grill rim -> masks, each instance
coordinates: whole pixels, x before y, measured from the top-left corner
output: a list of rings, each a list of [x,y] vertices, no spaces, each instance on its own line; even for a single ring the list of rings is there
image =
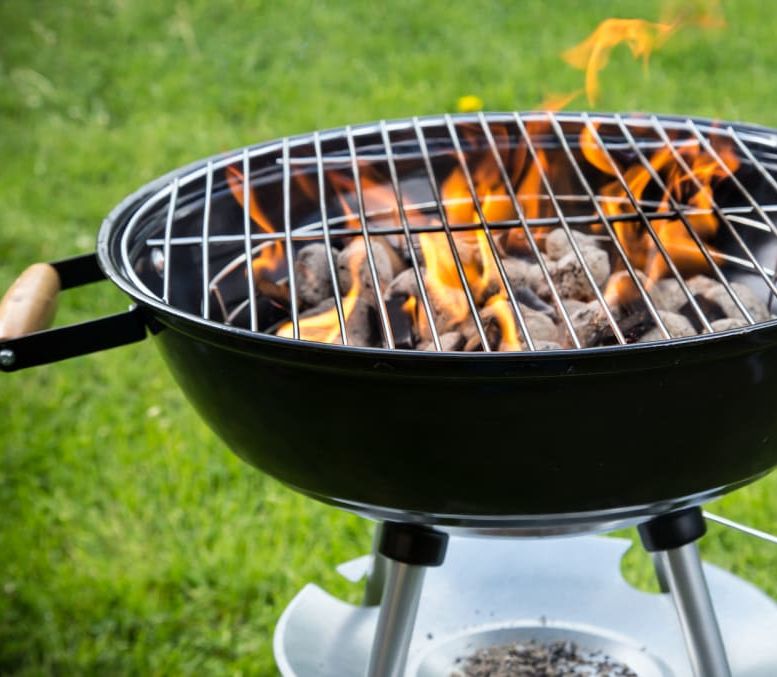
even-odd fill
[[[433,526],[473,533],[506,530],[515,535],[531,536],[551,531],[557,535],[601,532],[630,527],[647,520],[654,516],[677,510],[699,506],[760,480],[770,473],[772,469],[756,473],[745,479],[686,495],[660,499],[647,503],[605,508],[557,513],[485,514],[480,515],[404,510],[346,500],[315,493],[291,484],[285,484],[292,490],[320,502],[375,520],[402,522]]]
[[[410,357],[437,362],[474,359],[481,363],[495,361],[526,362],[544,362],[567,361],[585,358],[661,353],[699,343],[714,344],[765,333],[777,327],[777,318],[730,330],[676,338],[666,338],[653,342],[535,351],[495,351],[487,352],[435,351],[382,347],[364,347],[281,337],[230,325],[181,310],[145,292],[132,282],[123,259],[117,251],[132,215],[161,190],[175,184],[183,177],[204,169],[210,164],[251,151],[309,138],[316,132],[305,132],[287,137],[271,139],[206,157],[177,168],[149,182],[119,202],[103,220],[97,236],[97,260],[106,277],[141,305],[150,307],[173,320],[177,326],[181,320],[191,327],[206,328],[218,336],[228,336],[267,347],[301,349],[311,354],[358,355],[371,358]],[[586,114],[594,121],[599,117],[611,119],[617,116],[635,118],[655,116],[660,122],[684,123],[688,121],[707,127],[732,126],[739,132],[759,135],[758,142],[771,146],[777,153],[777,129],[758,124],[683,115],[667,115],[655,113],[594,111]],[[355,130],[367,127],[378,127],[382,122],[371,121],[352,125],[331,128],[317,132],[324,139],[327,135],[344,134],[347,128]],[[482,111],[486,117],[543,115],[543,111]],[[468,123],[477,122],[478,113],[447,114],[456,122]],[[420,123],[444,121],[446,114],[442,113],[415,117]],[[584,114],[576,111],[555,112],[556,120],[563,121],[566,116],[574,118]],[[407,117],[381,121],[386,125],[407,124],[414,117]],[[771,137],[772,143],[768,144],[765,138]],[[776,336],[768,343],[777,343]]]

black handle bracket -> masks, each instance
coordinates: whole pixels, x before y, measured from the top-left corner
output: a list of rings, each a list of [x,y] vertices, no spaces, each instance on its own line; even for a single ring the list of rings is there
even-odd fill
[[[140,308],[132,306],[129,311],[81,323],[36,332],[13,339],[0,340],[0,370],[9,372],[62,360],[140,341],[146,337],[146,325]],[[59,273],[62,289],[74,288],[105,279],[105,275],[99,267],[95,253],[50,263]]]

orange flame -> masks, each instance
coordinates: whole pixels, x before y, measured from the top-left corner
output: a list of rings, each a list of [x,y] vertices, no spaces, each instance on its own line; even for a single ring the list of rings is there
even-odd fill
[[[599,74],[608,64],[612,50],[621,42],[625,42],[635,58],[641,58],[646,71],[651,53],[662,46],[674,31],[687,26],[695,26],[705,29],[716,29],[725,27],[726,23],[719,0],[669,0],[665,5],[661,21],[656,23],[640,19],[629,19],[609,18],[602,21],[584,41],[562,53],[562,58],[573,67],[585,71],[585,90],[589,103],[593,106],[599,94]],[[583,91],[577,90],[568,94],[554,94],[545,99],[537,108],[546,111],[557,111],[563,109]]]
[[[378,219],[387,220],[389,225],[399,225],[398,207],[392,188],[369,175],[369,168],[360,168],[360,184],[366,213],[378,213]],[[342,342],[337,308],[335,306],[314,315],[300,318],[299,322],[300,338],[307,340],[327,343]],[[361,269],[366,256],[366,244],[362,238],[360,250],[350,258],[349,267],[351,278],[351,287],[343,299],[342,304],[343,319],[346,324],[354,311],[362,291]],[[334,188],[346,222],[350,228],[361,228],[361,223],[350,206],[348,196],[355,200],[355,181],[343,173],[336,172],[328,177]],[[287,322],[276,331],[276,336],[293,337],[293,322]]]
[[[470,231],[454,231],[453,238],[467,284],[478,304],[491,307],[501,331],[503,349],[520,351],[521,345],[512,310],[507,302],[507,298],[485,230],[481,228]],[[443,233],[420,233],[418,237],[426,270],[424,280],[438,311],[444,314],[449,326],[463,323],[469,318],[470,310],[453,254]],[[497,166],[493,159],[487,156],[472,171],[472,179],[482,213],[488,224],[514,218],[514,211]],[[480,217],[462,169],[456,167],[441,185],[441,198],[449,225],[481,225]],[[422,333],[429,328],[421,321]]]
[[[325,343],[342,342],[337,306],[333,307],[317,314],[299,319],[299,334],[301,339]],[[351,286],[348,292],[342,300],[342,309],[344,321],[346,325],[356,306],[362,289],[360,270],[366,254],[366,248],[362,239],[362,250],[350,258],[349,267],[351,275]],[[276,335],[288,338],[293,338],[293,322],[289,321],[283,325],[276,331]]]
[[[509,304],[505,294],[502,292],[493,296],[486,302],[486,306],[493,311],[499,327],[501,335],[499,350],[514,351],[520,351],[522,347],[511,306]]]
[[[713,200],[712,186],[727,176],[726,168],[732,172],[738,168],[739,161],[731,146],[723,145],[716,151],[725,166],[721,165],[712,155],[703,150],[697,142],[684,148],[681,152],[691,170],[691,175],[683,172],[679,166],[675,166],[667,182],[667,190],[677,201],[699,209],[701,213],[688,215],[687,220],[695,233],[703,242],[709,242],[717,233],[719,226],[717,218],[711,211]],[[655,228],[657,236],[680,271],[686,276],[698,273],[709,273],[709,263],[681,220],[656,221]],[[669,273],[666,261],[655,253],[650,252],[647,274],[653,281]],[[666,195],[658,211],[669,210],[669,201]],[[707,248],[714,260],[717,253],[714,247],[708,244]]]
[[[258,256],[254,257],[252,261],[252,269],[255,276],[262,276],[263,271],[275,271],[283,260],[283,246],[279,240],[274,240],[271,245],[261,249]],[[238,204],[243,208],[245,191],[244,178],[242,172],[233,166],[227,166],[226,171],[226,177],[231,193]],[[249,214],[252,222],[258,226],[261,231],[271,233],[276,232],[270,221],[261,209],[253,190],[249,188]]]
[[[724,165],[696,143],[682,145],[680,151],[690,170],[689,174],[677,163],[670,148],[662,145],[649,159],[649,164],[657,175],[662,176],[665,189],[656,212],[672,213],[671,199],[682,205],[698,208],[699,213],[686,215],[686,220],[696,236],[703,242],[714,261],[716,249],[709,243],[717,233],[719,226],[717,218],[711,211],[713,186],[727,176],[727,169],[732,172],[738,168],[739,162],[732,146],[722,144],[716,151]],[[613,228],[630,262],[647,275],[648,289],[658,280],[670,273],[668,264],[656,243],[642,223],[635,221],[614,220]],[[677,218],[653,220],[652,224],[656,237],[683,276],[709,272],[709,263],[685,223]],[[612,165],[590,129],[585,127],[579,137],[581,152],[588,162],[601,172],[615,177],[620,170],[624,181],[639,204],[652,180],[651,174],[643,164],[634,164],[623,170]],[[621,182],[617,179],[604,185],[598,193],[605,198],[601,207],[607,216],[614,217],[634,212],[633,207]],[[613,275],[605,291],[605,298],[612,303],[626,303],[635,299],[637,291],[630,279],[624,275]]]
[[[566,93],[553,93],[546,96],[543,100],[536,108],[541,111],[552,112],[556,112],[564,109],[584,91],[583,89],[579,89],[572,92]]]
[[[593,105],[597,99],[600,89],[598,77],[609,61],[610,55],[614,47],[625,41],[635,59],[640,57],[646,67],[652,51],[663,44],[675,28],[673,24],[651,22],[640,19],[628,19],[608,18],[598,25],[590,36],[578,45],[567,50],[562,54],[562,58],[573,67],[585,71],[585,89],[589,103]]]

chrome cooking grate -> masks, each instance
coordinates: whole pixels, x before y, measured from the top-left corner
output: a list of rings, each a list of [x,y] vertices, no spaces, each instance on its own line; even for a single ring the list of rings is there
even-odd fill
[[[721,286],[744,326],[759,323],[739,282],[770,306],[776,294],[777,234],[773,216],[777,209],[777,137],[766,130],[735,125],[643,116],[531,113],[435,117],[378,123],[295,137],[243,149],[178,175],[137,209],[124,230],[120,250],[128,276],[141,291],[192,316],[270,334],[286,323],[292,338],[304,338],[307,311],[301,303],[295,265],[300,248],[314,241],[325,245],[327,271],[333,293],[329,321],[335,323],[335,342],[350,345],[348,309],[333,249],[359,239],[364,243],[366,290],[377,328],[375,348],[406,348],[402,318],[388,305],[376,257],[376,240],[389,238],[413,273],[418,292],[416,321],[428,327],[430,348],[442,351],[441,329],[419,237],[440,234],[482,350],[494,350],[462,245],[467,237],[480,237],[483,269],[491,259],[494,278],[510,311],[523,351],[541,349],[529,328],[526,306],[511,282],[505,266],[507,241],[518,242],[519,250],[508,255],[536,265],[546,287],[545,298],[560,329],[564,348],[588,348],[542,248],[550,229],[562,229],[613,343],[624,345],[635,341],[592,269],[574,232],[586,234],[607,252],[611,265],[628,283],[648,325],[656,328],[664,340],[673,334],[655,300],[658,279],[675,279],[687,303],[684,311],[701,333],[715,333],[709,307],[689,285],[685,257]],[[651,277],[628,239],[638,237],[662,273]],[[669,221],[684,239],[684,249],[673,247],[662,230]],[[453,174],[463,180],[456,195],[445,191]],[[472,219],[452,218],[463,204]]]

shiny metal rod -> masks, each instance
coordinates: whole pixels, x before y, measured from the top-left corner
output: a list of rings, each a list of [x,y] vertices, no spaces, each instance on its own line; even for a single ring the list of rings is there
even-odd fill
[[[388,561],[386,557],[380,553],[379,548],[381,540],[383,525],[379,522],[376,526],[373,538],[372,551],[372,561],[367,574],[364,596],[362,603],[365,606],[378,606],[381,602],[386,579],[388,565]]]
[[[677,611],[693,672],[696,677],[732,677],[722,638],[702,568],[701,561],[696,543],[692,542],[677,548],[655,553]]]
[[[393,560],[388,562],[388,575],[385,586],[367,673],[367,677],[401,677],[404,672],[421,594],[425,571],[425,567],[407,564]]]

